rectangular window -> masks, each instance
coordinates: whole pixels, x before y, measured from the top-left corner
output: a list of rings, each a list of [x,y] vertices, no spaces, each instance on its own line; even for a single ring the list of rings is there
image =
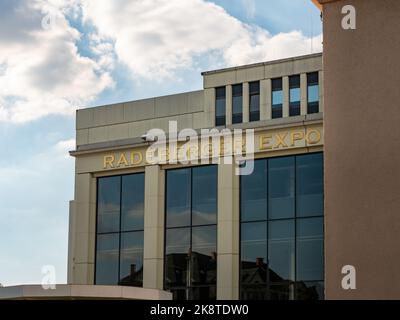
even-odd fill
[[[96,245],[95,285],[113,285],[142,286],[143,274],[144,199],[144,173],[128,175],[97,178],[97,214]]]
[[[323,153],[313,153],[303,155],[256,160],[253,174],[240,177],[241,212],[240,293],[241,299],[247,300],[264,299],[268,300],[323,299],[324,295],[323,212]]]
[[[216,117],[215,122],[216,126],[224,126],[226,123],[226,91],[225,87],[218,87],[220,88],[216,88],[216,92],[215,113]]]
[[[290,98],[289,105],[289,116],[296,116],[300,115],[300,101],[301,97],[300,86],[300,75],[296,75],[294,76],[290,76],[289,79],[289,100]]]
[[[319,76],[318,72],[313,72],[315,73],[311,73],[307,74],[307,101],[308,99],[307,112],[308,114],[317,113],[319,112]]]
[[[232,123],[234,124],[238,123],[242,123],[243,119],[243,88],[242,84],[237,84],[239,85],[233,85],[232,88]]]
[[[166,174],[166,226],[164,284],[166,290],[170,290],[173,294],[173,298],[179,300],[191,300],[195,299],[208,300],[215,300],[216,296],[217,218],[217,165],[168,170]]]
[[[249,120],[250,122],[255,121],[259,121],[260,119],[260,83],[261,82],[258,81],[254,82],[250,82],[249,85]]]
[[[272,79],[272,119],[278,118],[282,118],[283,114],[282,107],[283,109],[283,97],[282,82],[282,78],[277,78],[279,79]]]

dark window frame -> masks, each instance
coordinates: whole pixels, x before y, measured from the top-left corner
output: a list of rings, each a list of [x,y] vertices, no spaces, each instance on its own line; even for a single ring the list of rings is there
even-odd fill
[[[271,79],[271,118],[274,119],[282,118],[283,116],[283,100],[284,96],[283,87],[283,78],[282,77],[278,78]],[[282,97],[282,103],[278,104],[274,104],[273,95],[274,91],[281,91]],[[281,85],[276,85],[279,84]]]
[[[139,172],[131,173],[127,174],[117,175],[104,176],[96,177],[96,208],[95,231],[95,245],[94,268],[94,285],[98,285],[96,280],[97,272],[97,259],[98,235],[111,235],[109,234],[118,235],[118,282],[114,285],[123,286],[128,286],[143,287],[143,279],[141,280],[142,284],[140,286],[134,285],[125,285],[120,283],[121,271],[121,235],[129,233],[136,233],[143,232],[143,245],[144,243],[144,222],[143,224],[143,228],[138,229],[126,230],[122,231],[122,183],[123,177],[128,176],[139,175],[143,175],[143,204],[144,206],[145,196],[144,192],[145,190],[145,172],[141,171]],[[114,178],[119,177],[120,198],[119,201],[119,230],[114,232],[98,232],[98,216],[99,194],[99,179]],[[144,261],[144,244],[143,249],[142,261]],[[144,219],[144,211],[143,213],[143,221]]]
[[[220,87],[215,88],[215,126],[225,126],[226,124],[226,87],[224,86]],[[218,102],[219,100],[223,100],[224,102],[224,109],[223,116],[219,116],[217,110],[218,106]],[[218,93],[218,91],[223,91],[223,95],[222,92],[220,96]]]
[[[163,286],[164,290],[186,290],[190,289],[191,294],[193,289],[200,288],[215,288],[215,292],[217,297],[217,282],[213,284],[179,286],[175,287],[168,287],[166,284],[166,266],[167,232],[168,230],[185,229],[190,229],[190,244],[189,248],[192,249],[193,239],[193,228],[204,227],[216,227],[216,252],[218,249],[217,245],[218,231],[218,166],[214,164],[209,164],[207,165],[193,166],[181,168],[174,168],[166,170],[164,178],[165,191],[164,204],[164,243],[163,247],[164,251],[163,278]],[[216,182],[215,187],[217,208],[216,209],[216,219],[215,223],[207,224],[193,225],[193,211],[192,213],[193,205],[193,169],[200,168],[203,167],[215,167],[216,171]],[[190,225],[171,227],[167,226],[167,183],[168,172],[180,170],[184,170],[189,168],[190,172]],[[216,261],[216,273],[217,271],[217,267],[218,261]],[[186,300],[190,300],[191,296],[190,298]],[[216,275],[217,278],[217,272]]]
[[[232,124],[238,124],[243,122],[243,84],[236,84],[232,85]],[[234,104],[235,98],[240,98],[241,100],[241,104],[240,109],[241,107],[241,112],[237,113],[234,112]]]
[[[293,286],[293,290],[294,300],[298,300],[298,288],[299,284],[296,282],[307,283],[312,283],[316,282],[325,284],[325,279],[300,281],[297,281],[297,251],[298,239],[297,235],[298,221],[302,220],[303,221],[311,219],[322,218],[323,222],[322,226],[323,240],[325,244],[325,223],[324,225],[325,218],[324,211],[321,215],[297,216],[297,158],[302,156],[320,154],[324,157],[324,152],[311,152],[309,153],[296,155],[267,158],[261,158],[254,161],[265,161],[268,169],[269,167],[269,159],[294,157],[294,161],[295,175],[294,179],[295,193],[295,209],[294,218],[288,218],[270,219],[268,210],[269,204],[267,203],[266,211],[267,209],[266,219],[242,221],[242,176],[239,180],[239,260],[239,278],[238,282],[239,292],[239,299],[242,299],[241,295],[242,293],[242,227],[244,224],[261,223],[266,223],[267,232],[266,233],[266,254],[267,260],[265,264],[269,268],[269,263],[268,259],[269,255],[269,226],[270,222],[281,221],[294,221],[294,252],[295,256],[293,268],[294,268],[295,278],[293,281],[289,280],[278,283],[270,283],[267,278],[264,292],[267,296],[267,300],[271,299],[270,285],[278,285],[284,283],[288,283]],[[267,180],[267,192],[266,196],[268,199],[269,191],[269,171],[267,170],[266,178]],[[323,258],[325,257],[325,249],[323,245],[322,254]],[[322,266],[325,271],[325,261],[323,260]],[[325,295],[321,298],[325,300]],[[322,179],[324,179],[324,175],[322,175]],[[269,275],[269,273],[267,268],[267,274]]]
[[[260,81],[254,81],[249,83],[249,122],[260,121],[260,107],[261,103],[260,98],[261,98]],[[252,97],[255,97],[258,96],[258,105],[255,112],[251,110],[252,104]],[[256,89],[257,90],[252,90],[253,85],[254,87],[255,85]]]
[[[319,72],[317,71],[313,72],[307,73],[307,114],[319,113],[320,111],[320,106],[319,91],[318,94],[318,101],[314,101],[310,102],[309,97],[309,88],[313,86],[318,86],[318,90],[320,85],[319,80]]]
[[[301,95],[301,88],[301,84],[300,75],[291,75],[293,76],[289,76],[289,116],[299,116],[301,113],[300,107],[301,101],[301,96],[299,97],[299,101],[292,101],[292,97],[291,92],[292,89],[299,89]]]

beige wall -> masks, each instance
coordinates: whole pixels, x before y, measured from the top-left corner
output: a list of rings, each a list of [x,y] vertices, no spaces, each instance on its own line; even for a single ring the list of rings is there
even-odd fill
[[[324,18],[324,91],[325,108],[324,117],[325,139],[325,208],[326,222],[325,226],[326,286],[326,298],[331,299],[400,299],[400,274],[398,266],[400,262],[400,167],[400,91],[398,87],[400,83],[400,40],[400,0],[352,0],[331,2],[326,0],[323,10]],[[357,18],[357,30],[344,30],[341,26],[341,8],[348,3],[356,8]],[[343,290],[341,286],[341,268],[345,265],[354,265],[357,271],[356,290]]]

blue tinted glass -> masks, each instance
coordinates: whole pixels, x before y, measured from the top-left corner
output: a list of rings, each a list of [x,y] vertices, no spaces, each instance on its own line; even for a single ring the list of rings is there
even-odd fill
[[[323,186],[323,156],[322,152],[317,154],[313,154],[298,156],[296,162],[296,173],[297,195],[297,199],[296,203],[297,209],[297,216],[301,217],[323,215],[323,199],[324,195]]]
[[[217,230],[215,225],[213,226],[192,227],[192,251],[191,262],[192,270],[191,274],[192,278],[192,285],[201,284],[215,284],[216,282],[217,247]]]
[[[225,99],[219,99],[217,100],[216,101],[216,116],[225,116]]]
[[[294,219],[289,220],[269,221],[268,238],[269,236],[268,253],[268,259],[271,272],[270,279],[271,282],[279,282],[285,280],[295,280],[295,254],[294,235],[295,237]]]
[[[167,171],[167,184],[166,207],[167,227],[171,227],[186,226],[190,225],[190,219],[191,178],[190,169],[181,169],[177,170],[173,170]]]
[[[272,91],[272,105],[281,105],[283,102],[283,92],[281,91]]]
[[[217,166],[205,166],[201,167],[193,168],[193,174],[192,172],[193,182],[192,199],[193,203],[192,208],[192,225],[203,225],[216,223],[217,219]]]
[[[269,177],[268,181],[269,195],[269,219],[277,219],[294,217],[294,198],[295,193],[294,178],[295,173],[294,166],[294,157],[286,157],[284,158],[277,158],[269,160],[269,166],[268,171]]]
[[[122,176],[122,186],[121,219],[121,230],[124,231],[135,230],[139,230],[143,229],[144,225],[144,174],[135,174],[133,175]]]
[[[258,95],[252,95],[250,98],[250,112],[259,111],[260,107],[260,96]]]
[[[98,178],[98,202],[97,231],[98,233],[115,232],[119,232],[120,222],[120,183],[121,179],[120,175],[115,177]]]
[[[251,175],[243,176],[241,178],[241,217],[242,221],[267,220],[267,160],[256,160],[254,163],[254,170]]]
[[[290,89],[290,102],[299,102],[300,100],[300,88],[294,88]]]
[[[166,230],[165,274],[165,282],[166,286],[186,286],[187,282],[188,260],[190,249],[190,228],[179,228],[177,229],[172,229]]]
[[[144,235],[142,230],[137,232],[131,232],[121,233],[121,242],[120,265],[120,284],[125,285],[142,286],[143,272],[143,239]]]
[[[323,251],[323,218],[305,218],[297,220],[297,281],[307,281],[324,280],[324,275],[323,268],[324,264]]]
[[[255,284],[252,283],[254,275],[257,274],[257,281],[260,282],[265,283],[266,279],[267,261],[267,222],[257,222],[255,223],[242,223],[241,228],[241,282],[245,284]]]
[[[308,102],[318,102],[319,100],[319,85],[310,85],[312,86],[308,86]]]
[[[97,285],[118,285],[119,261],[119,233],[114,234],[107,234],[97,235],[97,242],[96,265],[96,281],[95,281]]]

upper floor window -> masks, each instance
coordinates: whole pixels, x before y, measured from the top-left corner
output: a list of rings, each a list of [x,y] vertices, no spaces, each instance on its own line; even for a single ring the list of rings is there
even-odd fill
[[[100,285],[117,285],[142,286],[143,276],[144,201],[144,173],[128,175],[97,178],[97,219],[96,244],[95,284]]]
[[[260,119],[260,83],[258,80],[257,82],[253,82],[249,83],[249,120],[250,122],[255,121],[259,121]]]
[[[218,126],[224,126],[226,123],[226,91],[225,87],[220,87],[216,89],[215,116],[216,116],[215,121],[215,125]]]
[[[308,114],[317,113],[319,112],[319,76],[318,72],[313,72],[315,73],[308,73],[307,76],[307,83],[308,101],[307,112]]]
[[[232,124],[241,123],[243,119],[243,88],[242,84],[232,85]]]
[[[289,76],[289,90],[290,88],[289,94],[290,98],[289,107],[289,116],[296,116],[300,115],[300,94],[301,96],[300,89],[300,75]]]
[[[276,79],[272,79],[272,119],[279,118],[283,116],[282,106],[283,108],[283,97],[282,82],[282,78],[278,78]]]

